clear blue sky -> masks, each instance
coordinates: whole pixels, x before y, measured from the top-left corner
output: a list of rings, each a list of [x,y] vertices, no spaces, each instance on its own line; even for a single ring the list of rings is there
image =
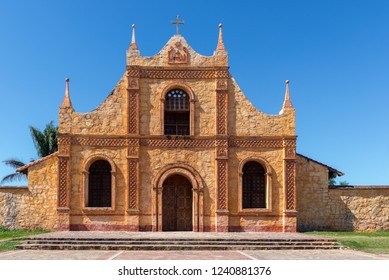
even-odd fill
[[[37,157],[27,126],[32,125],[42,129],[51,119],[57,123],[59,106],[63,97],[66,77],[71,78],[71,98],[76,111],[89,112],[102,102],[125,71],[125,53],[131,39],[131,23],[137,23],[137,43],[142,55],[149,56],[156,54],[176,31],[170,23],[178,13],[185,22],[180,32],[198,53],[211,56],[217,44],[218,24],[223,23],[224,42],[229,54],[230,71],[246,95],[259,110],[271,114],[278,114],[284,98],[285,80],[289,78],[292,101],[296,109],[297,118],[298,152],[345,172],[346,176],[340,178],[352,184],[389,184],[389,1],[279,1],[275,0],[261,1],[126,1],[122,0],[108,1],[8,1],[0,0],[0,80],[1,110],[0,160],[16,157],[26,161]],[[0,177],[13,171],[0,164]]]

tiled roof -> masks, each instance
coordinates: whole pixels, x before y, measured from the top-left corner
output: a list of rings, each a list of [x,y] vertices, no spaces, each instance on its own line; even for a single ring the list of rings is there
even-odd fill
[[[330,189],[371,189],[389,189],[389,185],[337,185],[333,186],[329,186]]]
[[[26,174],[28,173],[28,168],[37,164],[45,161],[53,157],[58,155],[58,152],[56,152],[47,156],[34,161],[17,169],[16,168],[16,172],[18,172]]]
[[[337,176],[341,176],[345,175],[345,173],[334,168],[317,161],[305,156],[301,154],[298,154],[297,152],[297,156],[299,156],[306,159],[306,160],[314,162],[327,168],[328,168],[329,172],[330,172],[337,175]]]

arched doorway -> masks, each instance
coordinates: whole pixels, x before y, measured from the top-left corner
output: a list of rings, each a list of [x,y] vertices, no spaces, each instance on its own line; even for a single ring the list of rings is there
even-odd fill
[[[185,177],[181,175],[176,174],[169,177],[165,180],[163,184],[162,201],[162,231],[193,231],[193,196],[192,185],[190,181]]]

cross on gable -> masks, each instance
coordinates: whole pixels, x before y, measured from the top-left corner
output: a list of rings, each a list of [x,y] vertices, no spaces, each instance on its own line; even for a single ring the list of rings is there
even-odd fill
[[[179,19],[179,15],[177,15],[176,18],[176,20],[171,22],[171,24],[175,24],[176,26],[176,34],[179,34],[179,26],[180,24],[184,24],[184,21],[180,21]]]

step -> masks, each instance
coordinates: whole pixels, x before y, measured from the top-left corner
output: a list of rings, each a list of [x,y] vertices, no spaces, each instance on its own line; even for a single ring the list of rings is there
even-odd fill
[[[159,244],[155,245],[120,245],[108,244],[104,245],[100,244],[88,244],[86,245],[78,244],[23,244],[17,247],[18,249],[31,250],[101,250],[169,250],[310,250],[319,249],[323,250],[330,249],[338,249],[341,247],[337,245],[274,245],[270,246],[264,245],[249,246],[231,245],[227,246],[223,245],[163,245]]]
[[[86,240],[75,240],[77,239],[67,240],[56,239],[48,240],[38,240],[29,239],[25,240],[26,244],[30,243],[51,244],[60,244],[64,243],[73,244],[89,244],[93,243],[106,244],[135,244],[133,245],[142,244],[148,244],[152,245],[157,244],[192,244],[205,245],[214,244],[227,245],[231,244],[232,245],[236,244],[243,245],[254,245],[258,244],[269,245],[304,245],[308,244],[313,245],[321,245],[332,244],[336,241],[323,241],[319,240],[313,241],[307,241],[303,240],[297,241],[267,241],[263,240],[253,241],[245,241],[237,240],[233,242],[229,241],[219,241],[215,242],[211,240],[203,241],[177,241],[173,240],[165,241],[167,240],[154,241],[142,240],[144,241],[124,240],[115,240],[111,241],[109,240],[105,240],[97,241],[92,239]]]

